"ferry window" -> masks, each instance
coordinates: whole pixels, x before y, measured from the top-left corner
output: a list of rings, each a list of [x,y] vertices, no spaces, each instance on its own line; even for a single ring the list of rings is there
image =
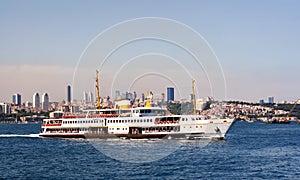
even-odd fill
[[[122,123],[124,123],[124,120],[122,120]]]
[[[127,123],[127,120],[125,120],[125,123]]]
[[[149,122],[149,119],[147,119],[147,122]]]
[[[115,123],[115,120],[113,120],[113,123]]]
[[[131,123],[133,123],[133,120],[131,120]]]
[[[135,122],[136,122],[135,118],[134,121]]]
[[[198,126],[195,127],[198,128]]]
[[[120,128],[117,128],[117,130],[120,130]]]
[[[136,121],[139,122],[139,120]]]
[[[152,122],[152,119],[150,119],[150,122]]]

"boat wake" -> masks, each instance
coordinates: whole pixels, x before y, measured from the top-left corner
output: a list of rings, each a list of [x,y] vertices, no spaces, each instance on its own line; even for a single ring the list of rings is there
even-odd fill
[[[33,138],[38,138],[39,136],[39,134],[29,134],[25,135],[15,134],[0,134],[0,138],[10,138],[8,137],[13,138],[18,137]]]

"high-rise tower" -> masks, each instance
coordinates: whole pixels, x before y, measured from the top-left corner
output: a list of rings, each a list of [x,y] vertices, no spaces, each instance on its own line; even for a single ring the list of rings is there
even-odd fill
[[[69,84],[67,87],[67,102],[70,103],[71,103],[71,87]]]
[[[21,105],[21,95],[17,93],[18,94],[14,94],[12,97],[12,103],[19,106]]]
[[[33,108],[39,108],[40,106],[40,100],[39,93],[35,93],[33,96]]]
[[[42,96],[42,109],[46,111],[49,109],[49,97],[47,93],[44,93]]]
[[[172,87],[168,87],[167,90],[167,101],[174,101],[174,88]]]

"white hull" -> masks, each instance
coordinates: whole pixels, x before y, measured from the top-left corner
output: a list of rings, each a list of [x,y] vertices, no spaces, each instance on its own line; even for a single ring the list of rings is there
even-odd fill
[[[190,139],[201,139],[205,138],[214,139],[223,139],[233,123],[234,123],[234,119],[203,119],[199,116],[183,115],[179,116],[156,116],[134,117],[127,117],[87,118],[51,119],[44,120],[41,131],[40,136],[49,137],[83,138],[136,138],[140,139],[145,138]]]

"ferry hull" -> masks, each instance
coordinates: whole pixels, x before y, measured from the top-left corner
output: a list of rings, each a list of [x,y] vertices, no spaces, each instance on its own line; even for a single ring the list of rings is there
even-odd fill
[[[50,133],[40,133],[39,135],[40,137],[44,137],[59,138],[85,138],[84,134],[66,134],[58,133],[60,134],[56,133],[58,134]]]
[[[176,134],[87,134],[65,134],[61,133],[57,134],[51,133],[40,133],[39,135],[40,137],[59,138],[78,138],[93,139],[91,138],[100,139],[120,139],[118,138],[125,139],[184,139],[193,140],[206,139],[221,140],[225,138],[223,136],[213,135],[209,135],[209,136],[203,133],[184,134],[180,133]]]

